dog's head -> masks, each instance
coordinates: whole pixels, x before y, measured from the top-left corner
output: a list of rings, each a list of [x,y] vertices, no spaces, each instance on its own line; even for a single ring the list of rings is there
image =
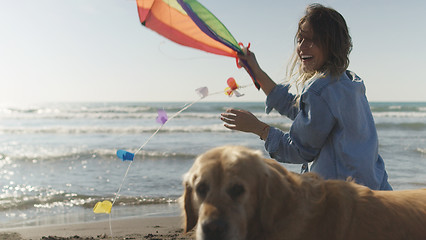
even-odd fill
[[[273,219],[274,204],[279,204],[280,199],[274,199],[273,193],[285,192],[287,184],[281,183],[288,181],[283,177],[284,168],[273,168],[267,161],[262,156],[261,152],[251,150],[243,147],[233,146],[226,146],[213,149],[199,156],[195,161],[192,167],[184,176],[184,193],[180,200],[185,216],[185,233],[197,226],[196,231],[197,239],[201,240],[222,239],[235,240],[246,239],[251,228],[262,228],[257,224],[263,221],[263,215],[269,215],[268,219]],[[269,199],[265,205],[265,198]]]

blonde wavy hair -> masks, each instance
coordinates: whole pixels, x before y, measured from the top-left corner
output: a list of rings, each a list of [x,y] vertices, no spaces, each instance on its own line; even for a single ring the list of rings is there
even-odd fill
[[[299,21],[297,33],[295,37],[295,46],[297,46],[297,40],[301,32],[301,27],[306,21],[312,27],[314,36],[313,40],[315,44],[321,48],[326,57],[326,61],[322,68],[314,72],[307,73],[302,70],[300,57],[298,57],[296,47],[287,69],[287,80],[293,83],[297,90],[297,105],[300,100],[300,93],[307,82],[329,74],[337,78],[341,74],[349,67],[349,55],[352,49],[352,42],[346,22],[342,15],[332,8],[325,7],[320,4],[312,4],[307,7],[305,14]]]

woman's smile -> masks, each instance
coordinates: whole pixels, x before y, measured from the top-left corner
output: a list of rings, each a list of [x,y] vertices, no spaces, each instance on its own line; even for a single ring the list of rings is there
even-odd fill
[[[298,35],[297,53],[301,61],[301,67],[304,72],[310,72],[317,71],[321,69],[325,63],[325,57],[322,49],[314,41],[314,34],[312,29],[309,23],[306,22],[302,24],[300,33]]]

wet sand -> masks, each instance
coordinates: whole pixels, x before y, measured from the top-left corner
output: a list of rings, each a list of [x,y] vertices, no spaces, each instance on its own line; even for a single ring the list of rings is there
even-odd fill
[[[47,240],[74,240],[121,239],[126,239],[171,240],[194,239],[192,233],[184,234],[182,226],[182,217],[154,217],[152,218],[135,218],[112,220],[112,226],[113,238],[110,237],[109,221],[83,223],[62,225],[55,225],[35,227],[12,228],[6,229],[0,229],[0,240],[36,240],[40,239]]]

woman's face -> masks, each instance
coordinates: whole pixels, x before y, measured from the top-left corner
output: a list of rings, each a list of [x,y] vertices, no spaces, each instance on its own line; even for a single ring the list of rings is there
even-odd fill
[[[297,52],[298,56],[301,61],[302,65],[302,70],[307,73],[313,72],[322,68],[325,63],[326,59],[325,55],[322,50],[318,45],[314,43],[313,39],[314,35],[312,28],[308,22],[304,22],[301,26],[300,32],[299,32],[297,40]]]

